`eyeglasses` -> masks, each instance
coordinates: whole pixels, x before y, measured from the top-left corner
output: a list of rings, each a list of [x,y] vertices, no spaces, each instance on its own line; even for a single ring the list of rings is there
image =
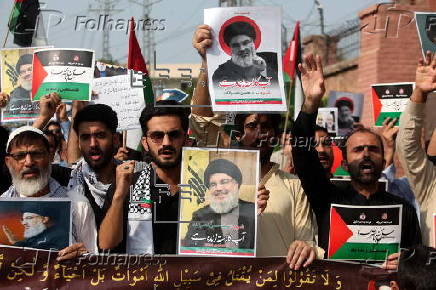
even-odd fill
[[[169,139],[172,140],[181,138],[183,135],[183,130],[179,129],[170,131],[165,132],[161,131],[156,131],[148,132],[147,135],[153,142],[157,144],[161,144],[162,143],[165,136],[166,135],[168,135]]]
[[[7,156],[11,156],[15,161],[20,162],[24,160],[25,160],[26,156],[29,154],[33,160],[40,160],[44,158],[47,152],[45,151],[27,151],[23,152],[19,152],[14,154],[12,153],[8,153]]]
[[[213,182],[209,184],[209,188],[211,189],[215,189],[216,188],[218,184],[222,186],[225,186],[231,183],[234,179],[233,178],[230,178],[226,179],[221,179],[218,183],[217,185],[217,183],[213,183]]]

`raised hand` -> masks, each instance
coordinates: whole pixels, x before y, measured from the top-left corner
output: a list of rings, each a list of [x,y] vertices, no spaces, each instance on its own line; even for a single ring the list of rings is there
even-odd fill
[[[41,117],[47,118],[49,119],[53,117],[55,113],[57,108],[60,104],[61,100],[59,94],[55,93],[51,93],[40,98],[40,113]]]
[[[419,58],[418,65],[416,70],[415,83],[415,89],[411,97],[411,101],[418,103],[425,103],[427,99],[427,94],[435,90],[436,90],[436,56],[431,61],[431,52],[427,50],[426,54],[425,59]]]
[[[317,112],[320,103],[325,91],[323,72],[323,70],[320,56],[313,57],[313,54],[308,54],[303,57],[304,64],[298,64],[298,67],[301,72],[301,80],[305,98],[302,110],[307,113],[313,113]]]
[[[257,210],[258,214],[261,214],[266,208],[269,197],[270,191],[264,187],[266,186],[262,184],[259,184],[257,194]]]
[[[3,231],[9,242],[13,245],[17,242],[18,242],[18,240],[9,228],[5,225],[4,224],[2,228],[3,230]]]
[[[198,26],[195,32],[192,40],[192,44],[202,58],[205,63],[206,57],[206,48],[210,47],[212,44],[212,40],[211,27],[207,25],[203,24]]]
[[[127,161],[117,166],[116,171],[116,188],[115,193],[114,195],[120,198],[124,199],[129,193],[129,188],[131,183],[133,179],[135,165],[135,161]]]

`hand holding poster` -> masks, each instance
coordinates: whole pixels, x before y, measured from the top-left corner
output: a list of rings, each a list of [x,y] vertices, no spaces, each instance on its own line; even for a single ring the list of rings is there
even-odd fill
[[[259,151],[233,150],[222,150],[184,147],[182,161],[182,175],[181,182],[191,186],[192,190],[191,196],[182,196],[180,210],[180,221],[189,221],[189,223],[179,223],[179,253],[190,255],[203,255],[255,257],[256,231],[256,221],[257,217],[255,204],[259,172],[258,168],[259,156]]]
[[[37,101],[43,96],[53,92],[58,93],[63,100],[72,100],[89,101],[91,94],[90,85],[92,81],[94,73],[94,51],[81,49],[43,49],[35,51],[33,59],[32,101]]]
[[[0,51],[1,59],[1,91],[9,95],[9,101],[6,107],[2,109],[1,122],[32,121],[39,115],[39,103],[31,103],[32,74],[33,68],[32,64],[33,52],[39,48],[26,48],[24,49],[4,49]]]
[[[2,198],[0,201],[0,223],[1,227],[0,234],[0,244],[22,247],[26,247],[50,250],[51,249],[60,250],[68,246],[71,242],[71,200],[64,198]]]
[[[398,118],[394,126],[399,126],[399,118],[401,114],[404,110],[411,95],[414,89],[414,83],[410,82],[411,83],[392,83],[376,84],[372,85],[372,96],[374,117],[374,121],[376,126],[383,126],[383,123],[386,118]]]
[[[144,97],[142,88],[132,88],[130,82],[130,74],[117,76],[96,78],[93,82],[93,89],[96,93],[97,97],[94,102],[108,105],[117,113],[118,119],[118,126],[117,130],[120,131],[140,128],[139,118],[145,105]]]
[[[276,7],[239,7],[235,8],[215,8],[205,9],[204,16],[205,23],[212,27],[212,45],[207,51],[208,77],[213,111],[244,111],[248,112],[259,111],[286,111],[286,103],[284,93],[281,56],[281,34],[277,32],[281,31],[281,9]]]
[[[383,261],[391,254],[399,252],[401,240],[401,229],[402,205],[364,206],[355,206],[332,204],[330,214],[330,231],[328,255],[328,259],[360,260]]]

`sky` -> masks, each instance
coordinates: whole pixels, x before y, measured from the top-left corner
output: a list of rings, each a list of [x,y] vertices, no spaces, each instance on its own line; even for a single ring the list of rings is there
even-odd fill
[[[218,6],[218,0],[105,0],[111,2],[114,10],[108,14],[108,19],[120,20],[119,23],[125,23],[133,16],[137,19],[148,19],[142,15],[143,9],[140,4],[145,2],[152,3],[149,18],[155,20],[154,38],[156,45],[156,63],[196,63],[200,61],[199,57],[192,47],[192,37],[196,27],[203,23],[203,9]],[[43,15],[48,37],[49,44],[61,48],[87,48],[95,50],[97,60],[102,56],[102,30],[91,29],[94,20],[98,20],[99,16],[105,13],[99,9],[105,1],[89,0],[39,0],[44,11]],[[287,38],[291,38],[296,20],[301,21],[302,37],[320,32],[318,11],[313,0],[253,0],[255,6],[282,6],[282,25],[287,28]],[[328,32],[346,21],[357,17],[359,11],[372,5],[384,1],[374,0],[319,0],[323,6],[324,12],[325,31]],[[109,31],[109,51],[113,59],[123,63],[127,63],[128,34],[124,31]],[[0,26],[1,44],[3,44],[7,30],[7,20],[14,0],[0,0]],[[5,47],[14,47],[12,42],[13,38],[10,34]],[[137,30],[137,37],[142,46],[142,32]],[[87,20],[89,30],[84,27]],[[147,55],[144,47],[143,54]],[[118,28],[122,28],[121,24]]]

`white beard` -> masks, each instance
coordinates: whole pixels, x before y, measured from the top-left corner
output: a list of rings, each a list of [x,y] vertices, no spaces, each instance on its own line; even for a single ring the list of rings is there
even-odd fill
[[[47,228],[43,222],[39,222],[39,223],[31,227],[24,230],[24,238],[30,238],[36,236],[46,230]]]
[[[16,190],[21,196],[30,197],[42,190],[48,183],[51,173],[51,166],[49,166],[47,170],[41,170],[38,178],[28,180],[20,177],[20,174],[15,174],[15,172],[10,172],[12,177],[12,182]]]
[[[240,56],[236,54],[232,54],[231,58],[233,63],[239,66],[244,67],[248,67],[253,65],[253,61],[254,57],[253,52],[250,52],[248,56]]]
[[[25,90],[30,91],[31,91],[32,87],[32,82],[30,81],[23,81],[22,79],[21,84],[21,85]]]
[[[236,194],[230,194],[230,195],[227,200],[219,202],[218,203],[215,199],[211,198],[210,203],[210,208],[215,212],[221,214],[230,212],[233,208],[237,207],[239,203],[239,198],[238,193],[234,193]]]

